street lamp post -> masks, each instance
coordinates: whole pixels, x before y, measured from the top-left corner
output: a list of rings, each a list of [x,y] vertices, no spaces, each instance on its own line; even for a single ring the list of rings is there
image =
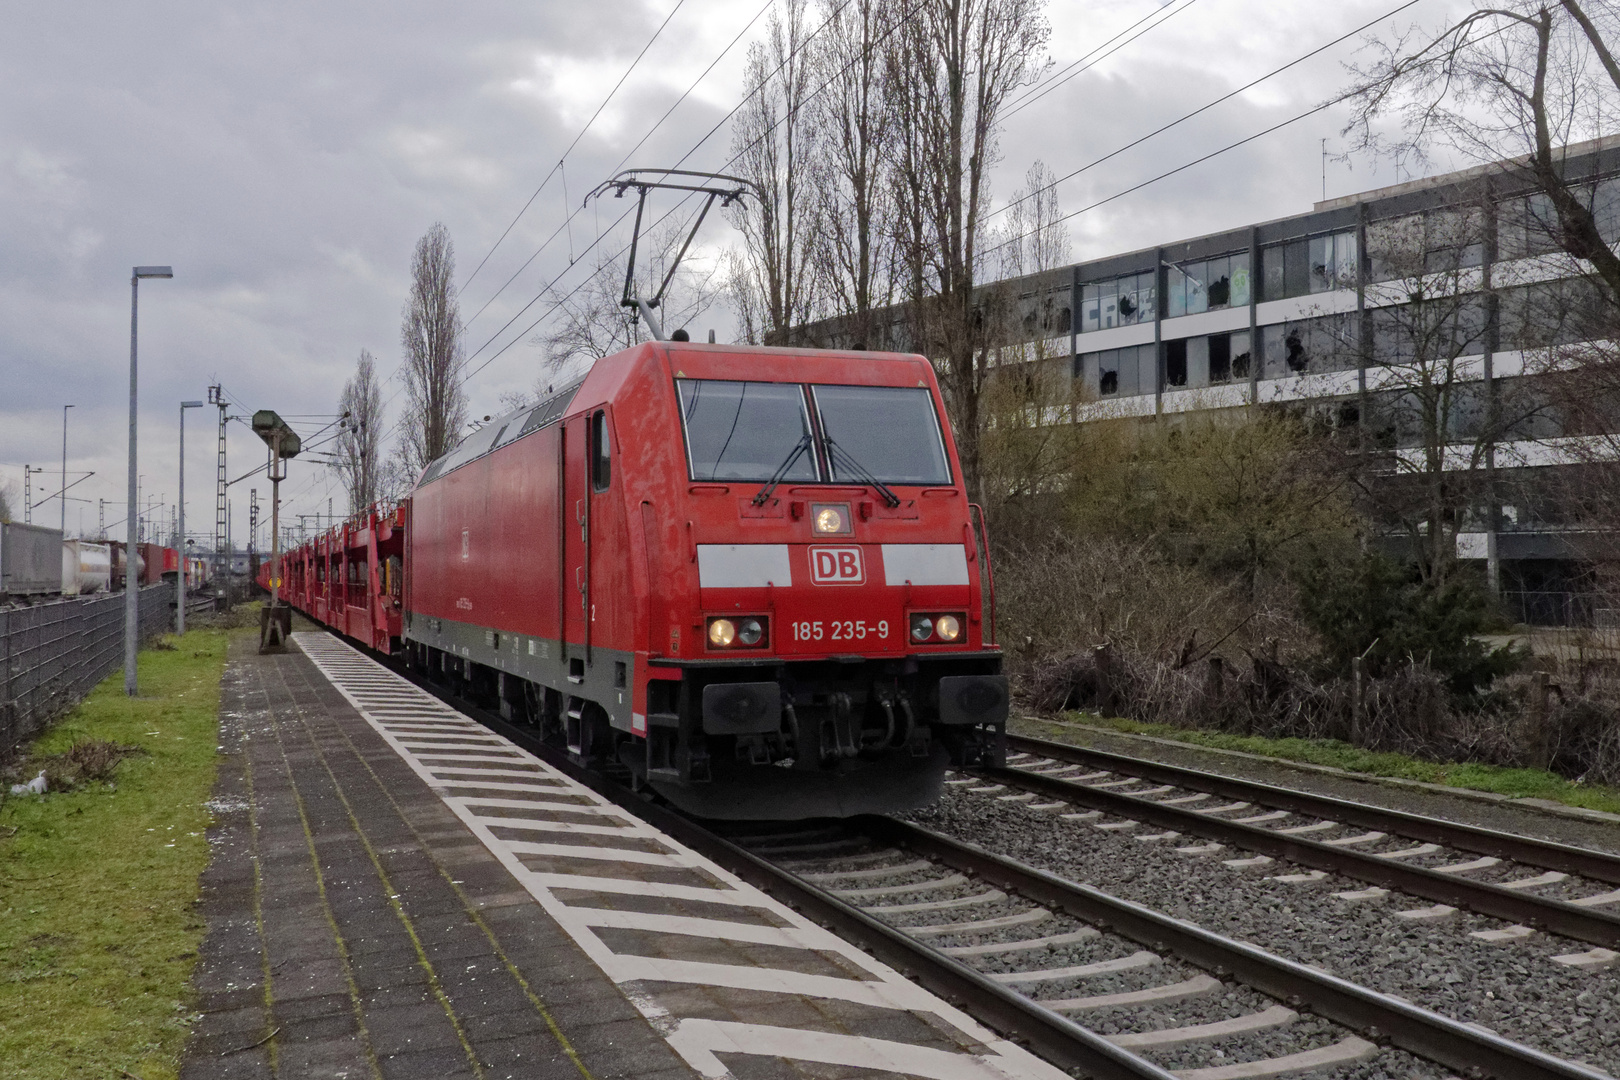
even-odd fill
[[[138,494],[137,483],[137,355],[138,285],[142,278],[173,278],[172,268],[168,266],[135,266],[131,278],[132,297],[131,318],[128,452],[128,510],[126,525],[125,580],[125,691],[131,698],[137,694],[137,656],[139,640],[139,588],[135,571],[135,550],[137,543]]]
[[[180,402],[179,447],[179,491],[177,511],[177,523],[179,560],[180,564],[177,585],[177,601],[176,616],[177,634],[183,636],[186,630],[186,597],[188,565],[188,556],[186,548],[184,511],[184,427],[185,410],[189,408],[201,408],[206,402],[193,400]]]
[[[76,406],[69,404],[64,405],[61,483],[61,490],[60,494],[61,506],[60,530],[65,539],[66,475],[67,437],[67,410]]]

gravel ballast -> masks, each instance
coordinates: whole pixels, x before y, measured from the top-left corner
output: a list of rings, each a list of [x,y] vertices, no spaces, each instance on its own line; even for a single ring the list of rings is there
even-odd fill
[[[1459,912],[1436,922],[1398,919],[1395,912],[1430,907],[1433,902],[1392,893],[1374,901],[1346,901],[1332,894],[1366,888],[1362,882],[1332,876],[1315,883],[1288,883],[1266,879],[1302,869],[1279,861],[1243,870],[1222,864],[1250,853],[1228,849],[1202,856],[1176,852],[1177,841],[1141,842],[1128,831],[1106,831],[1016,803],[948,788],[939,805],[907,816],[917,823],[1299,961],[1554,1054],[1615,1072],[1620,1069],[1620,966],[1597,970],[1572,969],[1553,961],[1553,956],[1586,951],[1589,946],[1541,933],[1507,944],[1490,945],[1468,936],[1471,931],[1502,928],[1501,921]],[[1302,1019],[1289,1027],[1242,1037],[1248,1047],[1262,1046],[1270,1035],[1297,1047]],[[1330,1073],[1335,1076],[1379,1076],[1393,1054]],[[1220,1064],[1221,1058],[1175,1058],[1174,1069]],[[1177,1017],[1193,1015],[1202,1006],[1183,1001],[1166,1012]],[[1446,1075],[1404,1065],[1398,1076]],[[1230,1055],[1233,1046],[1225,1042],[1212,1045]]]

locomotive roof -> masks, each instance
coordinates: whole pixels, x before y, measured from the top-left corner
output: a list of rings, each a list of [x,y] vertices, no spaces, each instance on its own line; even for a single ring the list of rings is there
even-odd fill
[[[680,362],[679,354],[717,360],[747,356],[778,359],[835,360],[861,363],[884,362],[927,363],[927,359],[917,354],[799,347],[664,341],[642,343],[595,362],[581,378],[537,403],[495,417],[464,437],[455,447],[429,464],[418,481],[418,486],[432,481],[515,439],[556,422],[563,417],[576,394],[601,360],[614,360],[636,354],[662,350],[672,367]]]

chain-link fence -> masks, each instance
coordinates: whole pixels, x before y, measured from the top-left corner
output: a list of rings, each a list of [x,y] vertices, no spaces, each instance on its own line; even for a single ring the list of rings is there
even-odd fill
[[[124,596],[121,592],[0,610],[0,758],[44,727],[51,720],[69,710],[123,662]],[[140,626],[143,641],[170,628],[173,614],[174,586],[165,582],[140,589]]]
[[[1503,605],[1509,618],[1516,622],[1533,626],[1558,627],[1591,627],[1601,623],[1596,613],[1606,609],[1601,596],[1589,593],[1534,591],[1503,591],[1502,596]]]

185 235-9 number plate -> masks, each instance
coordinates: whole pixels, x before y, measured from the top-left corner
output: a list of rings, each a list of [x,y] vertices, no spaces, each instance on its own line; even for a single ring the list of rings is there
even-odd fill
[[[888,620],[835,620],[831,621],[795,621],[790,624],[793,640],[802,642],[827,640],[842,641],[885,640],[891,631]]]

